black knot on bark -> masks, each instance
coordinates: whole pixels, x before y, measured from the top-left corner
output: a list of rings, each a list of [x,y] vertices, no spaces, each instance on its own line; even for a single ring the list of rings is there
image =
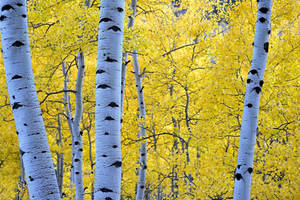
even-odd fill
[[[247,170],[250,175],[253,171],[253,168],[249,167]]]
[[[117,26],[113,26],[107,29],[109,30],[113,30],[114,32],[121,31],[121,29]]]
[[[100,188],[100,191],[104,193],[111,192],[113,192],[113,190],[106,188]]]
[[[242,175],[240,173],[236,173],[235,175],[235,179],[239,180],[242,179]]]
[[[78,145],[79,145],[79,142],[77,141],[73,144]]]
[[[105,200],[114,200],[110,197],[106,197]]]
[[[81,173],[79,172],[75,172],[75,174],[79,175]]]
[[[111,166],[115,166],[113,167],[120,168],[122,166],[122,162],[121,161],[117,161],[110,165]]]
[[[30,175],[29,177],[30,181],[34,181],[34,177],[33,179]]]
[[[100,86],[99,84],[97,88],[104,89],[111,88],[111,87],[105,84],[101,84]]]
[[[81,160],[79,159],[74,159],[75,162],[79,162]]]
[[[20,41],[16,41],[11,45],[15,47],[20,47],[24,45],[24,43]]]
[[[237,165],[237,168],[240,169],[241,165]]]
[[[263,17],[262,17],[258,19],[260,20],[259,21],[262,23],[263,23],[267,20]]]
[[[259,87],[254,87],[252,91],[254,90],[258,95],[261,91],[261,88]]]
[[[0,21],[4,21],[7,17],[3,15],[0,16]]]
[[[15,10],[11,5],[7,4],[8,5],[4,5],[1,10],[3,11],[12,9]]]
[[[254,69],[252,70],[250,70],[250,72],[252,75],[257,74],[258,74],[258,71]]]
[[[269,43],[270,42],[266,42],[265,44],[264,42],[264,49],[266,53],[268,53]]]
[[[12,80],[17,79],[19,79],[23,77],[19,75],[16,75],[12,77]]]
[[[107,132],[105,132],[104,135],[109,135],[109,133]]]
[[[13,109],[17,109],[24,106],[21,104],[19,103],[21,102],[15,102],[13,105],[12,109],[15,110]]]
[[[112,148],[117,148],[119,146],[117,145],[113,145]]]
[[[108,104],[109,107],[120,107],[114,102],[110,102],[112,103]]]
[[[254,106],[250,103],[248,104],[247,105],[248,108],[252,108]]]
[[[119,7],[117,8],[118,12],[123,12],[125,10],[123,8]]]
[[[16,3],[16,5],[20,7],[24,5],[21,3]]]
[[[119,62],[115,59],[113,59],[109,57],[107,57],[105,61],[108,62]]]
[[[108,22],[113,20],[109,18],[108,18],[102,18],[99,23],[104,22]]]
[[[265,7],[261,7],[259,10],[260,12],[266,14],[267,13],[269,9]]]
[[[262,87],[264,83],[263,79],[262,81],[261,79],[259,82],[260,87]]]
[[[116,120],[110,116],[108,116],[104,119],[109,121]]]
[[[97,69],[96,74],[101,74],[105,72],[104,70],[98,70]]]
[[[251,83],[251,79],[247,79],[247,83]]]

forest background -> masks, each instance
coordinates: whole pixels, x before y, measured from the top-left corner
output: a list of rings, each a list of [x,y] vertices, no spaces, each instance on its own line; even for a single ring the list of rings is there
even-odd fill
[[[122,127],[122,198],[127,199],[135,199],[140,142],[138,135],[141,121],[147,124],[148,159],[147,163],[146,198],[153,199],[197,199],[232,199],[235,168],[236,164],[246,79],[251,64],[252,44],[254,38],[257,4],[254,0],[225,4],[218,1],[193,0],[183,1],[179,7],[171,6],[170,1],[143,0],[138,2],[134,29],[125,27],[124,51],[132,52],[133,47],[137,49],[142,73],[147,116],[145,120],[140,121],[132,62],[128,63]],[[71,149],[71,137],[65,114],[63,101],[64,78],[60,64],[64,61],[69,69],[69,90],[75,90],[77,70],[77,62],[76,58],[79,48],[85,52],[86,68],[83,85],[83,94],[84,108],[81,128],[83,136],[83,174],[86,200],[92,196],[95,155],[94,148],[94,117],[97,38],[99,15],[99,2],[91,1],[91,7],[87,9],[84,1],[75,0],[48,1],[37,0],[28,2],[28,14],[32,61],[38,95],[40,101],[54,164],[56,166],[58,154],[64,153],[64,177],[63,187],[64,199],[73,199],[74,187],[70,187]],[[259,131],[256,144],[251,198],[256,199],[299,199],[299,116],[299,2],[293,0],[273,1],[271,24],[272,30],[259,114]],[[21,164],[16,132],[8,97],[4,75],[0,79],[0,125],[1,129],[0,138],[0,199],[12,199],[19,195],[28,200],[26,188],[20,185]],[[75,96],[71,93],[71,106],[75,107]],[[1,57],[1,74],[5,73]],[[62,135],[62,143],[58,143],[60,131]],[[131,16],[130,9],[126,9],[126,16]],[[130,1],[126,1],[126,8],[129,8]]]

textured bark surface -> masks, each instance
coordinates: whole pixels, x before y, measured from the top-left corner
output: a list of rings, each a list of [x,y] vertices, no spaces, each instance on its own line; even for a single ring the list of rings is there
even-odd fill
[[[60,199],[59,191],[55,173],[42,117],[33,78],[28,33],[26,0],[2,0],[0,4],[1,10],[0,25],[2,45],[4,63],[8,90],[16,126],[21,154],[23,159],[26,177],[31,200],[52,200],[56,200]]]
[[[140,122],[140,132],[139,137],[145,140],[142,140],[140,148],[140,157],[139,164],[140,164],[138,176],[138,184],[137,191],[136,200],[143,200],[144,198],[145,186],[146,177],[147,163],[147,148],[146,131],[146,123],[142,122],[141,124]],[[138,60],[137,50],[133,49],[133,53],[132,58],[133,56],[134,71],[136,84],[137,92],[139,107],[139,118],[141,119],[145,119],[146,117],[146,111],[144,98],[143,91],[142,80],[143,76],[140,72]]]
[[[253,57],[250,71],[248,75],[245,97],[244,104],[243,118],[242,120],[240,140],[237,166],[235,174],[234,197],[235,200],[250,200],[251,177],[253,170],[253,166],[254,150],[256,135],[258,131],[258,117],[260,96],[263,84],[264,73],[266,64],[269,44],[270,24],[272,1],[270,0],[258,0],[258,9],[256,25],[255,39],[253,49]]]
[[[96,96],[95,119],[95,133],[96,157],[95,180],[95,187],[94,189],[95,199],[116,200],[120,199],[121,171],[122,160],[121,159],[120,126],[121,113],[120,109],[121,97],[121,78],[122,56],[122,48],[124,16],[124,0],[102,0],[101,2],[99,28],[98,43],[97,69],[96,76]]]

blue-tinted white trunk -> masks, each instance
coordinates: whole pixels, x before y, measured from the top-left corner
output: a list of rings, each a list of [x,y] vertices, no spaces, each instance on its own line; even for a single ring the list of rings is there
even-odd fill
[[[99,28],[98,43],[97,70],[96,75],[96,96],[95,119],[95,130],[96,160],[94,197],[95,199],[116,200],[120,199],[121,173],[121,167],[122,163],[121,158],[120,127],[121,111],[120,112],[121,94],[121,78],[122,56],[122,48],[124,16],[124,0],[101,0]]]
[[[43,200],[45,199],[56,200],[60,199],[59,191],[55,173],[43,121],[41,112],[34,83],[31,61],[28,33],[26,0],[2,0],[0,3],[1,10],[0,21],[0,25],[2,45],[4,63],[8,90],[14,117],[19,140],[19,145],[23,160],[30,198],[32,200]]]
[[[258,117],[260,96],[263,84],[264,73],[266,64],[269,44],[270,24],[272,1],[270,0],[258,0],[258,12],[257,16],[255,37],[253,49],[253,57],[250,71],[248,75],[244,104],[243,118],[242,120],[240,140],[237,166],[235,174],[234,197],[235,200],[250,200],[251,177],[253,170],[253,166],[254,150],[256,135],[258,131]]]

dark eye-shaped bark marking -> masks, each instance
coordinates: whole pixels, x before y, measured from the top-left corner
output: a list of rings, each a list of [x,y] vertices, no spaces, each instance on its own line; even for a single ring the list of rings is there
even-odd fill
[[[30,181],[34,181],[34,180],[30,175],[29,177]]]
[[[111,192],[113,192],[113,190],[106,188],[100,188],[100,191],[104,193]]]
[[[258,95],[261,91],[261,88],[259,87],[255,87],[251,90],[253,91],[254,90]]]
[[[259,82],[260,87],[262,87],[264,83],[263,79],[262,81],[261,79]]]
[[[16,134],[19,135],[19,133],[20,132],[16,131]]]
[[[3,15],[0,16],[0,21],[4,21],[7,17]]]
[[[119,146],[117,145],[113,145],[112,148],[117,148]]]
[[[123,12],[124,10],[125,9],[119,7],[117,8],[118,12]]]
[[[8,10],[12,9],[15,10],[11,5],[7,4],[8,5],[4,5],[2,8],[2,11]]]
[[[111,88],[111,87],[105,84],[101,84],[100,86],[99,84],[97,88],[105,89],[110,88]]]
[[[114,107],[112,108],[116,107],[120,107],[114,102],[110,102],[112,103],[108,104],[109,107]]]
[[[101,74],[105,72],[104,70],[98,70],[97,69],[96,74]]]
[[[249,72],[253,75],[256,74],[258,74],[257,70],[254,69]]]
[[[75,174],[79,175],[81,173],[79,172],[75,172]]]
[[[110,197],[106,197],[105,200],[114,200]]]
[[[265,7],[263,7],[259,9],[259,11],[265,14],[267,13],[269,9]]]
[[[237,168],[240,169],[241,165],[238,165]]]
[[[110,116],[108,116],[104,119],[109,121],[116,120]]]
[[[144,189],[144,186],[142,185],[139,187],[142,189]]]
[[[253,107],[253,105],[249,103],[250,104],[247,104],[248,109],[249,108]]]
[[[113,26],[107,29],[108,30],[113,30],[114,32],[121,31],[121,29],[117,26]]]
[[[79,162],[81,160],[79,159],[74,159],[74,162]]]
[[[240,173],[236,173],[235,176],[236,179],[239,180],[243,178],[241,174]]]
[[[24,43],[20,41],[16,41],[11,45],[15,47],[20,47],[24,45]]]
[[[264,49],[266,53],[268,53],[269,43],[270,42],[266,42],[265,44],[264,42]]]
[[[20,7],[24,5],[21,3],[16,3],[16,5]]]
[[[259,21],[262,23],[263,23],[267,20],[263,17],[262,17],[258,19],[260,20]]]
[[[119,62],[115,59],[113,59],[109,57],[107,57],[105,61],[108,62]]]
[[[24,14],[20,15],[24,18],[28,17]]]
[[[268,34],[271,34],[271,30],[268,30]]]
[[[77,141],[73,144],[78,145],[79,145],[79,142]]]
[[[104,135],[109,135],[109,133],[107,132],[105,132]]]
[[[27,123],[22,124],[25,126],[28,126]]]
[[[253,171],[253,168],[249,167],[247,170],[249,173],[250,175]]]
[[[107,155],[103,154],[102,157],[107,157]]]
[[[13,76],[11,80],[18,79],[22,78],[22,76],[18,75],[14,75],[16,76]]]
[[[80,135],[82,136],[83,135],[83,131],[80,131]]]
[[[108,22],[113,20],[109,18],[108,18],[102,18],[99,23],[104,22]]]
[[[21,102],[15,102],[13,105],[12,109],[15,110],[13,109],[17,109],[24,106],[21,104],[19,103]]]
[[[147,169],[147,165],[146,164],[143,168],[144,170]]]
[[[43,151],[40,153],[46,153],[48,151]]]
[[[78,150],[81,152],[84,150],[81,148]]]
[[[252,80],[251,79],[247,79],[247,82],[248,84],[252,82]]]
[[[32,133],[27,136],[39,135],[41,133],[37,132],[36,133]]]
[[[115,166],[113,167],[120,168],[122,166],[122,162],[121,161],[117,161],[110,165],[111,166]]]
[[[145,156],[144,152],[143,154],[142,152],[141,156]]]
[[[26,88],[28,87],[21,87],[23,88],[18,88],[18,90],[28,89]]]

